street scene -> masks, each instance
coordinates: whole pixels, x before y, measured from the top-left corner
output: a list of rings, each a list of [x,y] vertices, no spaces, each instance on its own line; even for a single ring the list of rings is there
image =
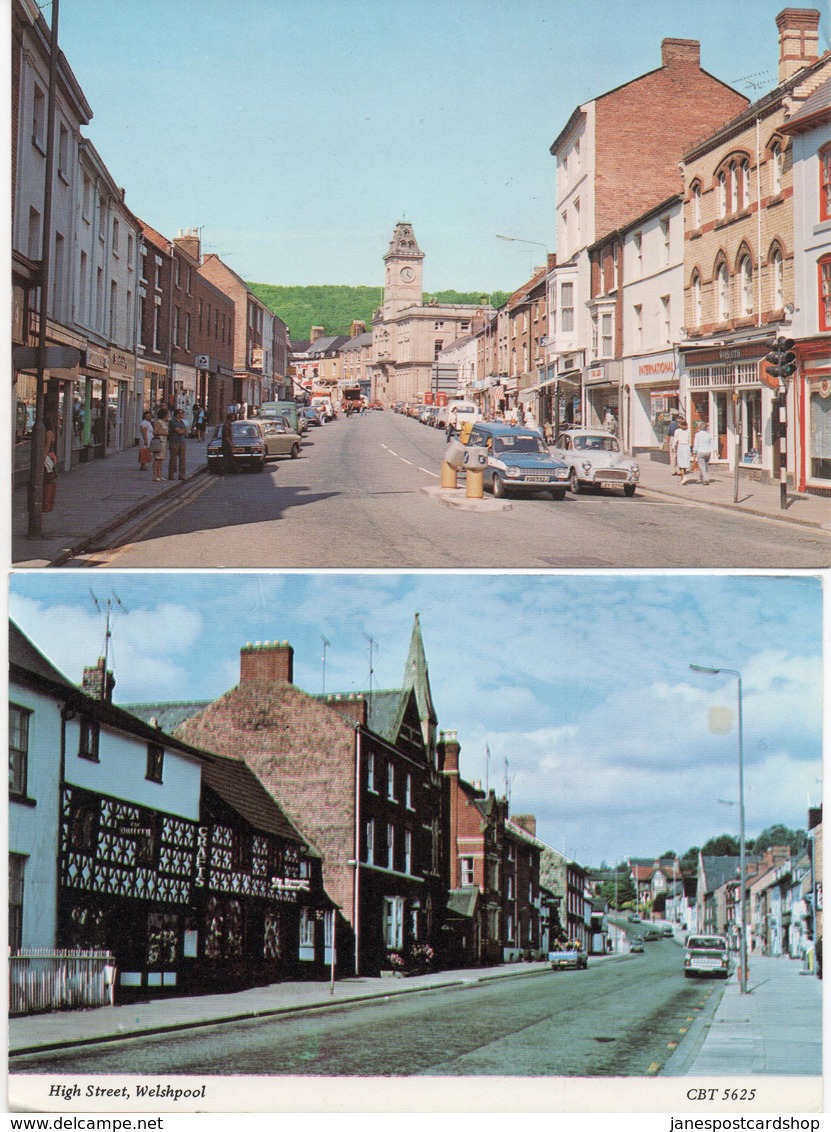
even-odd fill
[[[822,861],[820,581],[806,576],[298,575],[168,572],[111,574],[112,592],[96,594],[76,572],[13,573],[10,600],[14,775],[10,824],[13,905],[11,1079],[17,1096],[49,1106],[43,1085],[57,1074],[124,1076],[216,1076],[638,1078],[669,1088],[674,1077],[797,1078],[801,1092],[788,1106],[809,1111],[821,1081]],[[761,1084],[749,1101],[772,1103]],[[586,614],[615,608],[615,621]]]

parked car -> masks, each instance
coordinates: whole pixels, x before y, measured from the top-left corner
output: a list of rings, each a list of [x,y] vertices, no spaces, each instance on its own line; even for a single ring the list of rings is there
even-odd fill
[[[289,456],[295,460],[300,454],[301,448],[301,436],[291,428],[288,419],[284,417],[281,421],[267,420],[262,423],[265,431],[266,449],[267,456]]]
[[[367,408],[371,410],[384,411],[384,405],[381,401],[377,400],[372,400],[368,402]]]
[[[646,941],[656,941],[661,938],[661,934],[657,930],[653,928],[649,928],[645,933],[642,938]]]
[[[323,420],[319,412],[315,408],[307,407],[301,410],[302,415],[306,421],[308,427],[317,427],[322,426]]]
[[[686,940],[683,963],[685,977],[689,978],[701,975],[711,975],[725,979],[729,976],[729,956],[728,943],[725,937],[714,935],[691,935]]]
[[[524,490],[535,491],[550,491],[556,500],[564,500],[569,474],[568,466],[551,455],[538,430],[496,422],[480,422],[472,426],[466,443],[470,447],[481,446],[487,450],[487,465],[483,470],[484,485],[490,488],[495,497],[503,497],[510,491]]]
[[[625,496],[634,495],[639,478],[639,466],[636,461],[622,454],[618,438],[612,433],[599,429],[574,428],[562,431],[555,440],[552,450],[554,456],[568,465],[570,489],[575,493],[588,487],[604,488],[621,487]]]
[[[260,404],[259,419],[280,419],[285,416],[289,418],[289,426],[296,432],[302,433],[305,429],[305,422],[302,418],[302,408],[293,401],[267,401]]]
[[[632,942],[630,948],[630,952],[635,953],[644,953],[643,941],[640,937],[636,937]]]
[[[267,458],[266,422],[256,419],[232,421],[234,459],[237,467],[246,467],[260,472],[264,470]],[[222,424],[217,424],[208,443],[207,454],[208,471],[212,473],[221,472],[223,465],[222,440]]]
[[[638,914],[634,913],[630,913],[627,918],[629,922],[641,922],[641,918]]]
[[[587,968],[587,956],[579,942],[575,941],[569,941],[561,944],[555,945],[555,949],[548,953],[548,961],[552,970],[571,969],[579,970]]]
[[[672,926],[667,924],[662,927],[662,935],[666,938],[673,937],[674,933]]]

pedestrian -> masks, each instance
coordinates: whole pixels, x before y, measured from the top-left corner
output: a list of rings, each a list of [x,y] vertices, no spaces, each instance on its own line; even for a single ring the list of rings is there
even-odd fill
[[[673,475],[678,475],[677,454],[677,444],[676,435],[678,430],[679,424],[678,418],[673,418],[670,423],[667,430],[668,442],[668,447],[671,471]]]
[[[153,460],[153,455],[150,448],[151,442],[153,438],[153,425],[152,414],[150,410],[145,410],[142,416],[139,431],[139,440],[138,459],[140,471],[145,471]]]
[[[697,461],[700,473],[700,483],[709,485],[709,463],[712,453],[712,439],[705,422],[701,421],[696,426],[697,430],[693,447],[693,452]]]
[[[617,424],[616,419],[611,407],[607,407],[604,418],[603,425],[604,429],[609,432],[615,433]]]
[[[686,420],[683,418],[679,418],[678,425],[675,435],[676,453],[676,457],[679,473],[682,477],[682,484],[685,482],[684,477],[689,473],[691,462],[691,452],[690,435]]]
[[[236,418],[235,413],[229,411],[222,426],[221,437],[222,451],[223,461],[221,474],[235,474],[237,470],[234,453],[233,430],[233,423]]]
[[[51,512],[54,508],[58,476],[57,467],[58,463],[56,450],[57,444],[57,437],[53,422],[50,416],[44,415],[43,421],[45,430],[44,439],[44,462],[42,504],[42,512]]]
[[[201,404],[201,402],[197,402],[194,407],[193,414],[193,422],[196,439],[200,441],[204,440],[207,421],[207,414],[205,409]]]
[[[172,418],[169,423],[168,434],[169,459],[168,466],[168,479],[173,480],[178,472],[179,480],[185,480],[186,450],[186,442],[189,431],[184,419],[184,410],[180,408],[175,410]]]
[[[153,462],[154,482],[162,482],[163,478],[162,473],[167,446],[168,430],[168,408],[162,404],[157,412],[157,418],[153,426],[153,437],[150,443],[150,449],[153,456]]]

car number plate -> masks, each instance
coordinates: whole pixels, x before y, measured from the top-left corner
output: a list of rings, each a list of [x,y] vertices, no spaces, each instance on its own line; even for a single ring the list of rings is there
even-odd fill
[[[528,474],[524,477],[527,482],[542,482],[546,483],[551,482],[549,475],[539,474]]]
[[[720,959],[710,958],[693,958],[691,962],[691,966],[697,968],[717,968],[722,965]]]
[[[613,481],[606,480],[602,481],[599,481],[599,486],[602,488],[609,488],[621,486],[626,481]]]

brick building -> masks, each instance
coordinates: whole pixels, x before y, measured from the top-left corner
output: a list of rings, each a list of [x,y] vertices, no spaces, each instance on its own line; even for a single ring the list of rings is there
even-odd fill
[[[455,731],[442,732],[438,746],[438,762],[445,780],[449,826],[448,963],[494,963],[515,959],[529,952],[538,954],[541,944],[540,921],[540,844],[535,838],[535,820],[529,816],[509,820],[509,801],[462,779],[459,767],[460,745]]]
[[[339,908],[337,951],[340,970],[367,974],[410,961],[438,949],[446,888],[442,784],[435,760],[436,724],[419,621],[416,617],[402,688],[345,696],[311,696],[293,684],[293,649],[286,641],[244,646],[240,651],[240,684],[212,704],[176,705],[178,738],[245,761],[299,829],[322,854],[325,890]],[[164,710],[166,705],[136,705],[130,709],[145,718]]]
[[[687,393],[685,409],[693,429],[700,420],[707,424],[715,442],[714,465],[742,469],[754,477],[780,479],[778,381],[767,374],[764,363],[772,339],[780,334],[789,337],[794,305],[794,217],[792,144],[783,127],[831,73],[831,53],[818,58],[819,10],[785,8],[777,17],[779,40],[779,84],[683,155],[685,202],[685,338],[680,349]],[[791,382],[789,418],[794,421],[794,386]],[[793,451],[793,428],[788,448]]]
[[[555,384],[554,425],[566,420],[598,424],[589,417],[583,391],[592,338],[588,247],[681,190],[678,162],[688,146],[707,136],[747,106],[747,99],[702,69],[698,40],[664,39],[660,67],[577,107],[549,150],[557,160],[557,265],[549,279],[550,322],[548,379]],[[595,382],[597,404],[602,381]],[[608,378],[611,393],[617,375]]]

